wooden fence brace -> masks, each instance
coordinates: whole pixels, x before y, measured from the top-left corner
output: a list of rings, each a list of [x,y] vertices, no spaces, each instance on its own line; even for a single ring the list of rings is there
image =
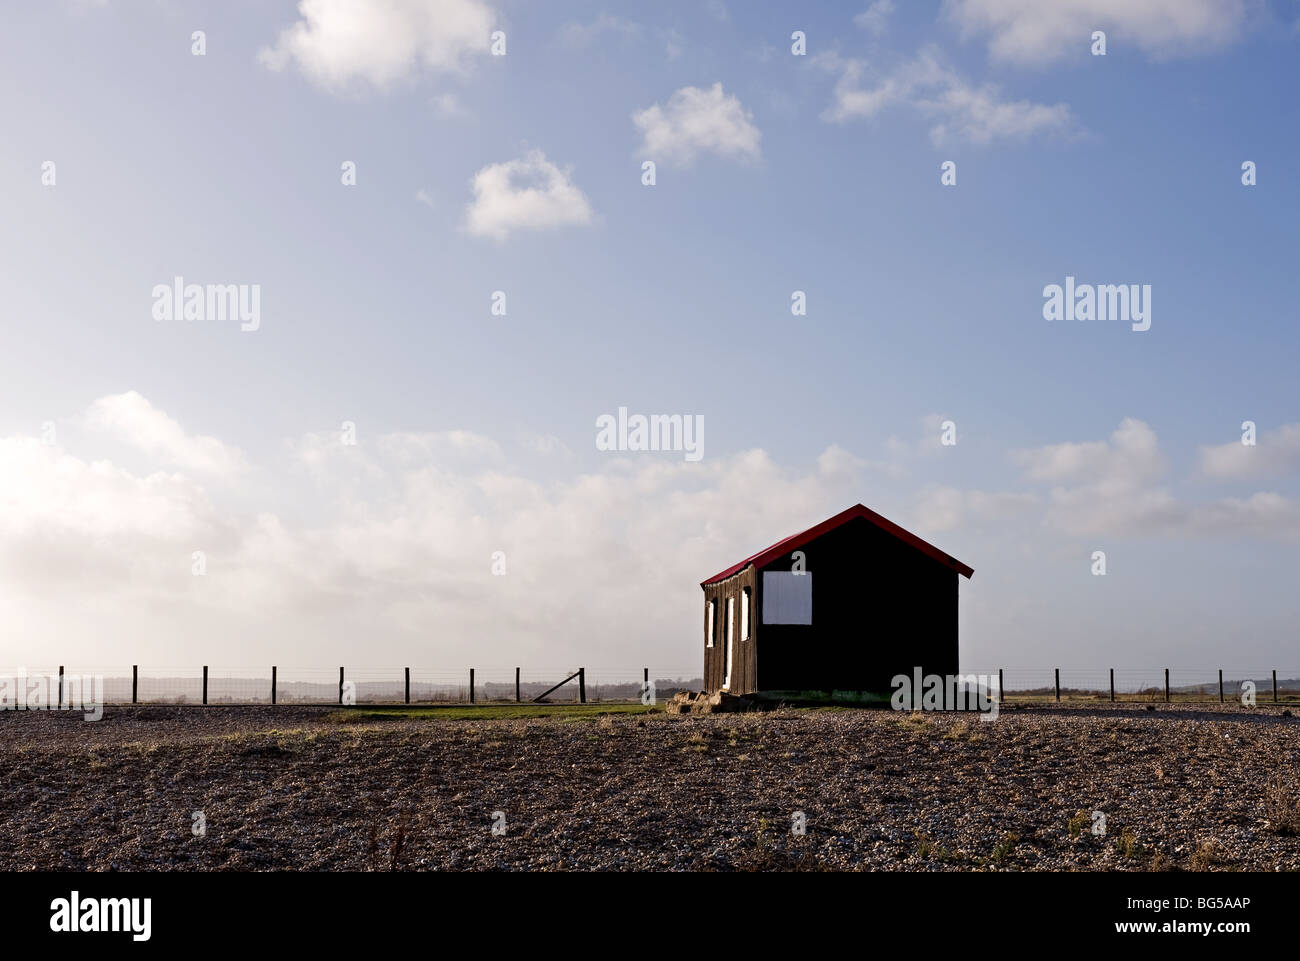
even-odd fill
[[[132,704],[137,704],[138,682],[138,665],[133,665],[133,669],[132,674],[133,678],[132,683]]]
[[[1060,700],[1060,690],[1059,667],[1055,671],[1055,699],[1058,703]]]
[[[1003,703],[1005,699],[1005,690],[1003,678],[1003,669],[999,668],[998,674],[999,680],[999,704]]]
[[[1220,703],[1224,702],[1223,670],[1219,668],[1219,695]]]
[[[409,705],[410,703],[410,667],[405,667],[405,703]]]
[[[205,706],[208,702],[208,666],[204,664],[203,669],[202,694],[202,702]]]
[[[271,693],[271,702],[273,706],[277,703],[277,666],[272,665]]]
[[[470,668],[470,676],[469,695],[471,704],[475,703],[475,668]]]
[[[1273,700],[1276,704],[1278,700],[1277,677],[1277,672],[1275,668],[1272,672]]]
[[[1165,701],[1170,702],[1170,692],[1169,669],[1165,668]]]
[[[515,681],[516,693],[516,702],[521,702],[520,668],[516,667],[516,677]]]
[[[580,701],[584,704],[586,703],[585,689],[585,668],[579,668],[578,676],[579,682]]]
[[[344,675],[344,667],[340,665],[339,674],[338,697],[338,702],[341,706],[343,703]]]
[[[57,706],[60,710],[63,706],[64,676],[64,666],[60,664],[59,668],[58,699]]]
[[[533,703],[539,703],[556,690],[575,678],[578,678],[582,672],[582,669],[579,669],[554,686],[532,700]]]
[[[1114,669],[1112,667],[1109,672],[1110,676],[1110,700],[1113,704],[1115,698]]]

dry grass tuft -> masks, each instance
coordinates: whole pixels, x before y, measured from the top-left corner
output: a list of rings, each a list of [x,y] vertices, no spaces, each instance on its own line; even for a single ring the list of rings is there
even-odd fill
[[[1264,797],[1264,812],[1268,822],[1269,830],[1281,835],[1291,836],[1300,835],[1300,798],[1294,785],[1286,782],[1280,774],[1266,785]]]
[[[1222,849],[1215,839],[1211,838],[1200,842],[1188,862],[1188,870],[1195,872],[1205,872],[1214,870],[1223,866],[1224,860]]]

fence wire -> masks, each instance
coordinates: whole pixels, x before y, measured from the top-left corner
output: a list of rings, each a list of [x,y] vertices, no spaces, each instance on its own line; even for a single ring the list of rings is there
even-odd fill
[[[1110,699],[1112,688],[1117,700],[1164,700],[1167,691],[1170,699],[1218,700],[1220,696],[1220,669],[1168,669],[1130,669],[1118,668],[1112,669],[1072,668],[1004,668],[980,672],[989,677],[1001,677],[1003,693],[1008,697],[1055,697],[1059,689],[1061,698]],[[1225,701],[1237,701],[1251,692],[1258,701],[1272,699],[1275,684],[1279,697],[1300,695],[1300,668],[1281,670],[1267,668],[1251,670],[1222,669],[1222,693]]]
[[[449,671],[415,667],[345,668],[342,672],[343,703],[364,704],[451,704],[529,702],[543,695],[548,703],[577,702],[584,688],[587,703],[641,701],[647,673],[656,701],[666,700],[680,690],[700,691],[704,685],[698,673],[657,669],[585,668],[579,681],[578,669],[506,668],[475,669],[471,670]],[[249,705],[276,704],[338,704],[341,700],[340,668],[264,667],[260,668],[208,666],[205,677],[203,666],[124,666],[63,665],[69,688],[80,678],[95,678],[102,686],[104,704]],[[1220,670],[1135,668],[1005,668],[961,673],[986,678],[989,689],[999,674],[1004,697],[1110,700],[1113,689],[1115,700],[1219,700]],[[1300,668],[1278,669],[1222,670],[1222,696],[1225,701],[1239,701],[1250,691],[1258,701],[1300,699]],[[49,678],[50,700],[57,699],[58,664],[0,672],[5,677]]]
[[[102,683],[104,704],[246,705],[271,704],[293,705],[352,703],[359,704],[445,704],[529,702],[545,693],[547,703],[578,702],[584,692],[587,703],[641,701],[647,669],[582,669],[580,684],[577,667],[562,670],[521,668],[517,680],[515,669],[474,669],[471,689],[471,671],[442,671],[417,668],[352,668],[334,669],[286,667],[247,668],[208,666],[191,667],[63,665],[64,677],[95,678]],[[649,679],[657,699],[682,690],[700,690],[703,680],[689,672],[648,669]],[[25,669],[20,673],[31,678],[49,678],[49,688],[55,691],[59,665]],[[9,676],[19,677],[19,671],[0,672]]]

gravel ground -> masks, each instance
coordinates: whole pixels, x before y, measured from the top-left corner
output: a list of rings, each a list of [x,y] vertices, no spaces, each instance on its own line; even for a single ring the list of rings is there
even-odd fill
[[[523,870],[1300,870],[1300,756],[1300,721],[1271,708],[1098,707],[1009,709],[997,720],[860,710],[809,710],[703,716],[628,715],[575,720],[389,720],[339,724],[335,710],[307,708],[109,708],[99,723],[56,712],[0,712],[0,868],[7,870]],[[1105,836],[1092,834],[1094,810],[1105,814]],[[202,812],[207,834],[194,835],[194,812]],[[803,836],[791,832],[798,811],[807,819]],[[492,833],[497,811],[504,814],[504,834]]]

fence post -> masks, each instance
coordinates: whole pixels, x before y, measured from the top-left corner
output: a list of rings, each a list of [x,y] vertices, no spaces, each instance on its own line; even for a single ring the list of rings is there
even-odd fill
[[[1220,703],[1224,702],[1223,670],[1219,668],[1219,691]]]
[[[277,667],[273,665],[272,669],[271,690],[271,702],[273,706],[277,703]]]
[[[64,666],[60,664],[59,669],[58,696],[57,708],[62,709],[63,705],[64,675]]]
[[[516,667],[516,681],[515,685],[516,689],[516,701],[517,703],[521,701],[520,667]]]
[[[202,702],[205,706],[208,702],[208,666],[204,664],[203,669],[202,694]]]
[[[579,668],[579,682],[580,700],[584,705],[586,702],[585,687],[585,668]]]
[[[133,665],[132,696],[132,704],[137,704],[138,680],[138,665]]]
[[[1055,669],[1055,699],[1058,703],[1060,700],[1060,691],[1059,668]]]
[[[470,702],[471,704],[475,703],[475,693],[474,689],[475,685],[475,669],[471,668],[470,671],[470,683],[469,690]]]
[[[1276,704],[1278,700],[1277,679],[1277,672],[1275,668],[1272,672],[1273,700]]]
[[[339,674],[338,697],[338,702],[341,706],[343,703],[344,673],[344,667],[340,666]]]
[[[1170,692],[1169,669],[1165,668],[1165,701],[1170,702]]]
[[[405,704],[410,704],[410,671],[409,667],[404,668],[405,676]]]
[[[1115,699],[1114,670],[1112,667],[1109,672],[1110,678],[1110,701],[1113,703]]]
[[[1005,690],[1003,678],[1003,669],[1000,668],[998,673],[999,679],[999,704],[1003,703],[1005,699]]]

